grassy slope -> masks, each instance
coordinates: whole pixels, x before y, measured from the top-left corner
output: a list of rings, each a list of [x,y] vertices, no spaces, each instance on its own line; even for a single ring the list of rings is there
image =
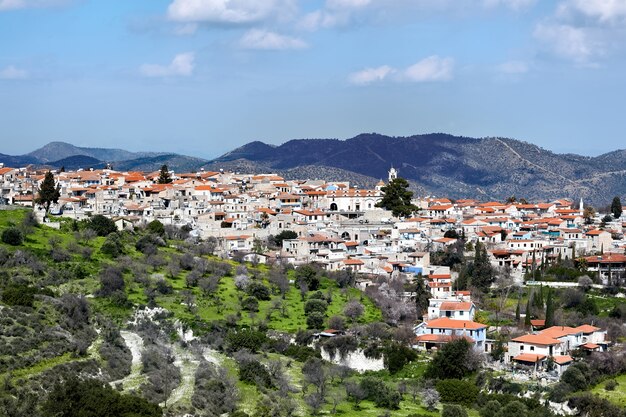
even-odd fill
[[[595,394],[610,401],[616,405],[626,408],[626,374],[618,376],[615,379],[619,385],[613,391],[609,391],[605,390],[605,385],[607,381],[604,381],[596,386],[590,391]]]

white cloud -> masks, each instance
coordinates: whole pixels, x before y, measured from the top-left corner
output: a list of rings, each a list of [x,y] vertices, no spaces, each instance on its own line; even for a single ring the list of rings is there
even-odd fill
[[[14,80],[25,79],[28,77],[28,73],[24,70],[18,68],[12,65],[10,65],[1,70],[0,71],[0,79],[10,80]]]
[[[277,33],[265,30],[257,29],[251,29],[242,36],[239,43],[241,47],[248,49],[276,50],[299,49],[306,48],[307,44],[302,40],[298,38],[281,35]]]
[[[195,34],[198,28],[198,24],[196,23],[187,23],[178,26],[174,28],[174,32],[176,35],[183,36],[191,35]]]
[[[500,6],[509,8],[515,11],[523,10],[529,8],[535,4],[537,0],[483,0],[483,5],[488,8],[500,7]]]
[[[448,57],[444,58],[434,55],[426,58],[407,68],[404,72],[404,76],[407,80],[415,82],[444,81],[450,80],[452,76],[454,64],[454,60]]]
[[[186,22],[204,22],[222,24],[249,24],[258,22],[272,18],[277,18],[294,13],[296,9],[296,4],[294,0],[173,0],[168,9],[168,17],[172,20]]]
[[[502,73],[507,74],[521,74],[525,73],[529,71],[529,67],[527,63],[520,61],[507,61],[497,66],[497,70]]]
[[[69,0],[0,0],[0,11],[17,10],[19,9],[32,8],[50,7],[61,6],[71,1]]]
[[[566,19],[574,15],[579,14],[596,20],[604,23],[609,22],[622,21],[626,19],[626,1],[622,0],[568,0],[563,2],[558,6],[557,15]]]
[[[541,41],[548,45],[549,48],[560,57],[572,60],[580,64],[590,64],[594,57],[603,53],[603,50],[601,42],[594,40],[592,34],[588,29],[564,24],[539,24],[534,31],[534,36]]]
[[[397,82],[426,82],[447,81],[453,78],[454,59],[448,57],[444,58],[434,55],[423,59],[405,69],[396,69],[387,65],[374,68],[369,68],[353,73],[348,76],[348,81],[353,84],[360,85],[365,85],[390,79]]]
[[[374,68],[367,68],[363,70],[350,74],[348,78],[349,82],[353,84],[360,85],[364,85],[383,80],[391,74],[395,72],[395,70],[389,66],[385,65],[380,67]]]
[[[140,73],[145,76],[150,77],[161,77],[184,76],[189,76],[193,74],[195,55],[191,52],[176,55],[170,64],[168,65],[145,64],[140,67]]]

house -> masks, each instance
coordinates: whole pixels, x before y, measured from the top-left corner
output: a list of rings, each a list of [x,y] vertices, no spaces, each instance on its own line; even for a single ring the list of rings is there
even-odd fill
[[[468,320],[457,320],[447,317],[442,317],[420,323],[415,328],[416,337],[414,340],[414,346],[419,349],[427,350],[440,347],[440,345],[447,343],[454,339],[462,337],[472,343],[475,349],[483,351],[485,342],[487,325]]]

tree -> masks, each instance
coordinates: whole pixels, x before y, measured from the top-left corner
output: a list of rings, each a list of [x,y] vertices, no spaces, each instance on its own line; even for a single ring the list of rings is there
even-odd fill
[[[364,312],[365,308],[360,302],[356,300],[351,300],[353,301],[348,302],[344,308],[344,315],[350,319],[353,322],[359,318]]]
[[[106,236],[112,233],[117,231],[117,227],[113,221],[113,220],[103,215],[98,214],[90,218],[87,222],[87,227],[95,232],[99,236]]]
[[[546,303],[546,304],[545,327],[548,328],[554,325],[554,318],[555,308],[554,304],[552,288],[548,286],[548,291]]]
[[[586,206],[584,210],[583,215],[584,221],[585,219],[585,224],[589,225],[593,223],[593,219],[596,213],[594,208],[590,206]]]
[[[60,196],[60,185],[56,184],[55,185],[54,176],[49,170],[45,175],[44,179],[38,191],[38,195],[35,200],[36,203],[45,206],[46,212],[48,212],[51,204],[53,203],[57,203]]]
[[[429,304],[429,300],[431,296],[430,292],[426,285],[424,280],[421,275],[418,275],[415,280],[416,284],[415,295],[416,308],[416,312],[418,316],[418,319],[421,318],[423,313],[427,311]]]
[[[22,244],[24,238],[21,230],[15,227],[10,227],[3,230],[1,237],[2,242],[13,246],[17,246]]]
[[[160,184],[168,184],[172,183],[172,180],[171,175],[168,169],[168,166],[164,164],[160,169],[159,177],[158,178],[157,183]]]
[[[408,190],[409,184],[406,179],[398,177],[394,179],[386,186],[382,187],[383,197],[375,206],[389,210],[391,210],[393,215],[397,217],[405,217],[409,216],[419,208],[410,203],[414,193]]]
[[[448,379],[453,378],[460,379],[474,371],[472,362],[470,359],[472,349],[472,345],[464,338],[459,338],[444,345],[435,355],[433,359],[428,365],[425,374],[426,378],[437,379]]]
[[[63,383],[56,385],[50,393],[47,400],[43,405],[42,410],[44,416],[54,417],[58,416],[71,417],[91,416],[100,417],[153,417],[162,416],[162,411],[158,405],[152,404],[145,399],[129,395],[121,394],[100,381],[92,380],[82,381],[72,378]]]
[[[422,402],[425,407],[428,411],[435,411],[436,407],[440,400],[440,396],[437,390],[433,388],[427,388],[422,391]]]
[[[441,415],[441,417],[468,417],[468,414],[466,410],[461,406],[453,404],[446,404],[443,408]]]
[[[291,230],[283,230],[272,238],[273,242],[278,248],[282,248],[282,244],[284,240],[289,239],[297,239],[298,236],[297,233]]]
[[[614,218],[617,219],[621,217],[622,211],[622,204],[620,198],[617,196],[615,196],[612,201],[611,206],[611,211],[613,215]]]

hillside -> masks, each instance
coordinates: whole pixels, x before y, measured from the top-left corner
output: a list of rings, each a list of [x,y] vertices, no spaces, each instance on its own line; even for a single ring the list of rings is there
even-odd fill
[[[119,149],[80,147],[75,146],[71,144],[63,142],[56,141],[51,142],[40,148],[26,155],[36,159],[41,162],[46,163],[59,160],[73,156],[82,155],[91,157],[100,161],[110,162],[117,161],[128,160],[159,155],[158,153],[141,152],[137,153]]]
[[[614,195],[626,196],[626,151],[617,151],[593,158],[570,154],[557,154],[526,142],[502,138],[487,138],[479,139],[439,134],[418,135],[407,137],[392,137],[373,133],[360,135],[344,141],[332,139],[291,140],[279,146],[272,146],[254,141],[211,161],[211,166],[237,161],[240,165],[280,171],[297,170],[303,167],[314,167],[320,178],[330,169],[338,169],[374,178],[386,178],[389,167],[393,166],[399,169],[401,175],[429,194],[444,195],[456,198],[467,197],[502,200],[512,195],[529,199],[540,200],[568,197],[575,199],[582,197],[590,203],[607,204]]]

